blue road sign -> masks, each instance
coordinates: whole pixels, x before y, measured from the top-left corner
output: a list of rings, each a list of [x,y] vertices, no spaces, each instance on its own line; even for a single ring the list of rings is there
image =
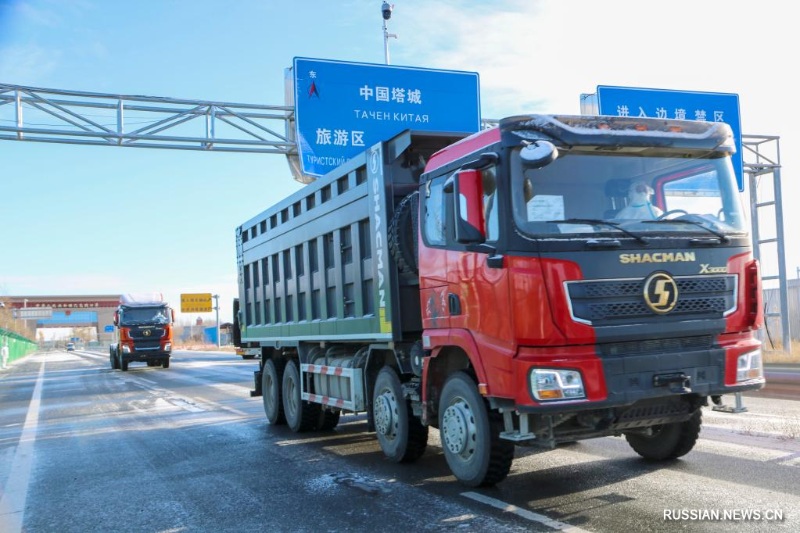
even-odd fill
[[[468,134],[479,131],[481,122],[480,113],[479,78],[477,73],[404,67],[301,58],[295,58],[293,67],[295,114],[298,146],[303,173],[313,176],[322,176],[375,143],[386,140],[406,129],[418,131],[460,133]]]
[[[112,325],[105,325],[104,328],[104,332],[108,333],[112,333],[114,330],[114,326]]]
[[[727,93],[697,92],[605,86],[597,86],[598,112],[602,115],[624,116],[726,122],[732,129],[737,151],[732,160],[740,192],[744,190],[742,139],[739,109],[739,99],[737,94]]]

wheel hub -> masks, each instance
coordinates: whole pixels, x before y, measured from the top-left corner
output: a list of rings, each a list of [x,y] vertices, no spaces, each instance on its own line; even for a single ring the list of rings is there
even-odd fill
[[[288,397],[289,400],[284,407],[286,412],[289,416],[293,418],[296,416],[299,409],[299,406],[296,399],[295,394],[296,387],[294,382],[292,380],[286,384],[285,393]]]
[[[265,403],[271,408],[275,408],[275,400],[274,396],[276,389],[275,383],[270,375],[265,375],[263,388],[262,393]],[[280,403],[280,397],[276,400]]]
[[[374,409],[374,415],[376,428],[376,432],[383,435],[392,435],[393,420],[392,419],[393,407],[391,398],[385,393],[377,397]]]
[[[443,415],[441,432],[444,444],[452,454],[460,455],[469,454],[468,445],[475,437],[475,427],[468,407],[462,400],[448,407]]]

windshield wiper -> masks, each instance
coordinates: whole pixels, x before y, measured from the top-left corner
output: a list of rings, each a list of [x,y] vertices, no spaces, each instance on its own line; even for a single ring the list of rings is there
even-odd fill
[[[675,223],[692,225],[700,228],[712,234],[719,239],[721,244],[726,244],[730,242],[730,238],[726,235],[707,226],[709,224],[701,218],[700,220],[686,218],[686,215],[684,217],[675,219],[645,220],[641,222],[646,224],[651,223]]]
[[[571,219],[557,220],[549,220],[548,223],[582,224],[608,226],[611,227],[633,238],[643,244],[649,244],[649,240],[642,236],[622,228],[620,224],[615,222],[599,219],[569,218]]]

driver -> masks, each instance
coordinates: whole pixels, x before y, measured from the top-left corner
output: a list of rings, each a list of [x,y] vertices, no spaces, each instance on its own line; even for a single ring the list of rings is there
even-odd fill
[[[641,180],[637,180],[631,183],[628,192],[628,205],[619,212],[615,218],[622,219],[635,219],[654,220],[661,216],[664,212],[659,208],[651,203],[651,197],[654,191],[648,184]]]

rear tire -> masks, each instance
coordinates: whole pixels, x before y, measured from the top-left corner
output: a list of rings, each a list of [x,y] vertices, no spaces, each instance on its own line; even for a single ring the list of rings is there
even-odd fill
[[[320,410],[320,405],[312,403],[302,400],[300,375],[297,363],[294,361],[288,361],[284,370],[282,382],[282,389],[283,409],[287,424],[291,430],[298,433],[315,430],[319,424]]]
[[[373,396],[373,419],[376,433],[380,446],[387,458],[395,462],[412,462],[423,455],[427,446],[428,430],[413,414],[410,404],[404,397],[401,382],[396,372],[389,366],[382,368],[376,379]]]
[[[286,425],[286,420],[282,400],[282,388],[281,384],[283,367],[279,368],[274,359],[269,359],[264,362],[262,373],[262,398],[264,409],[267,419],[271,425]]]
[[[340,419],[341,411],[337,410],[333,411],[331,410],[321,409],[320,415],[319,426],[319,431],[331,431],[336,428],[338,424]]]
[[[701,409],[697,409],[690,419],[684,422],[660,425],[653,428],[652,435],[626,434],[625,437],[631,448],[644,458],[650,460],[664,460],[675,459],[684,455],[691,451],[698,440],[702,422],[702,414]]]
[[[473,487],[494,485],[507,477],[513,460],[515,445],[511,442],[499,438],[502,427],[502,416],[497,411],[490,411],[484,398],[479,394],[475,381],[465,373],[460,371],[451,375],[446,381],[442,391],[439,407],[439,426],[444,454],[452,473],[464,485]]]

